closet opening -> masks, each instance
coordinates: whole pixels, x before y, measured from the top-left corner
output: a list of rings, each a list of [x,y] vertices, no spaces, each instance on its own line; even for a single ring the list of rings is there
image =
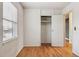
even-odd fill
[[[47,46],[51,45],[51,16],[41,16],[41,45],[49,45]]]

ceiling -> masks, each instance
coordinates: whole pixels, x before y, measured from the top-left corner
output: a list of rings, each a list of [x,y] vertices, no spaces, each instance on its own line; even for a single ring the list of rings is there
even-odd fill
[[[21,2],[22,6],[25,8],[39,8],[42,9],[40,8],[47,9],[62,9],[70,3],[68,2]]]

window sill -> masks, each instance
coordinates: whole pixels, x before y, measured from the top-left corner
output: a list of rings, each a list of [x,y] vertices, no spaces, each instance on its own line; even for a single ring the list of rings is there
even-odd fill
[[[16,37],[9,39],[2,42],[3,45],[16,39],[18,38]]]

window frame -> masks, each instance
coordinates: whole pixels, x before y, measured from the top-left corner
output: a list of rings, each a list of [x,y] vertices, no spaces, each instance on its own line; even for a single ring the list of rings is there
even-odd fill
[[[13,21],[3,18],[3,20],[5,20],[11,23],[12,23],[12,33],[11,31],[12,35],[12,38],[9,39],[11,39],[15,37],[13,34],[14,33],[13,28],[14,30],[13,25],[14,24],[16,24],[17,27],[17,22]],[[1,40],[4,41],[9,40],[7,39],[5,40]],[[4,29],[3,27],[3,31],[4,33]],[[2,35],[4,36],[4,34]],[[16,30],[17,30],[17,29],[16,28]],[[17,35],[17,34],[16,33],[16,35]],[[3,38],[4,38],[5,37],[3,37]]]
[[[12,22],[12,38],[8,39],[4,41],[4,40],[2,39],[2,43],[5,43],[13,40],[16,39],[18,37],[18,31],[17,31],[18,30],[18,26],[17,25],[18,25],[18,18],[17,17],[18,12],[16,13],[16,21],[12,21],[12,20],[5,18],[4,17],[2,18],[2,22],[3,22],[3,20],[5,20],[10,22]],[[16,36],[13,35],[13,24],[16,24]],[[17,11],[17,9],[14,4],[10,2],[9,3],[11,3],[14,6],[14,8],[16,8],[16,11]],[[4,31],[4,29],[2,29]],[[15,20],[13,19],[13,20]],[[6,2],[7,3],[7,2]],[[3,32],[2,32],[3,33]],[[4,34],[3,35],[4,35]],[[2,38],[3,38],[3,37]]]

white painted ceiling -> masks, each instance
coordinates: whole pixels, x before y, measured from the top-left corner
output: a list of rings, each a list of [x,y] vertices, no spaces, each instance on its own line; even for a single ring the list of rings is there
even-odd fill
[[[37,8],[50,9],[62,9],[70,3],[68,2],[21,2],[21,4],[22,4],[24,8]]]

